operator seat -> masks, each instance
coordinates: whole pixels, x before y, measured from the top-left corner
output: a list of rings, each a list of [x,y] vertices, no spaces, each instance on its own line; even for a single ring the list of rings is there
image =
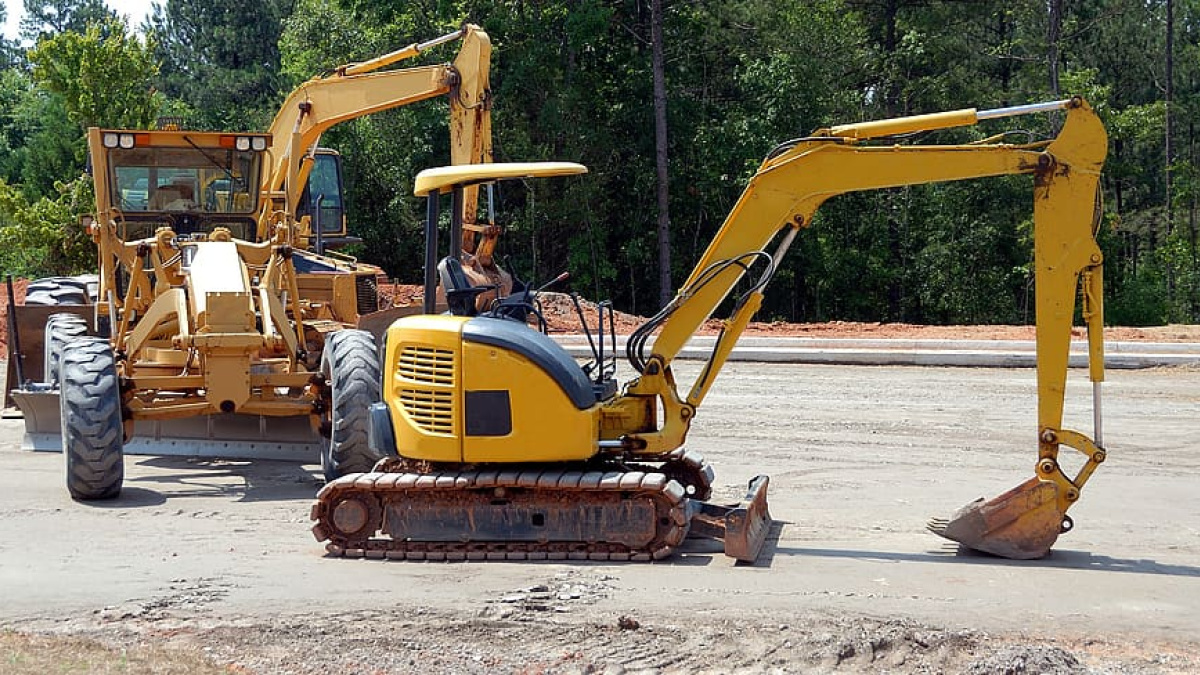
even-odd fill
[[[479,294],[495,290],[495,285],[487,285],[473,286],[463,270],[460,260],[453,256],[447,256],[440,261],[437,266],[438,274],[451,314],[457,316],[473,316],[477,315],[476,306],[476,299]]]
[[[193,195],[189,186],[174,184],[169,184],[158,187],[151,197],[149,204],[149,210],[157,211],[170,210],[186,210],[188,204],[192,201]]]

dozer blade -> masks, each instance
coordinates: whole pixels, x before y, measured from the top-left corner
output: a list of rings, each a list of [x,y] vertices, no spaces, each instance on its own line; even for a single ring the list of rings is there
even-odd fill
[[[691,532],[696,535],[715,538],[723,541],[725,554],[740,561],[755,562],[764,544],[772,522],[766,500],[769,477],[760,475],[750,481],[747,494],[737,506],[731,507],[696,501],[696,509],[691,518]]]
[[[1058,488],[1055,483],[1034,477],[991,500],[979,499],[958,510],[950,520],[934,519],[929,522],[928,529],[934,533],[970,548],[1006,558],[1024,560],[1041,558],[1048,554],[1058,535],[1070,528],[1070,520],[1059,507]]]

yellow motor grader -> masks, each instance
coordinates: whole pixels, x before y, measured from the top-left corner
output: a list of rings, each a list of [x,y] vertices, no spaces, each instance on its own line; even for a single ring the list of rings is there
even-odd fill
[[[489,65],[491,41],[477,26],[468,25],[459,31],[309,80],[289,95],[268,133],[196,132],[170,126],[154,130],[89,129],[88,141],[97,210],[82,223],[98,247],[98,275],[32,281],[23,306],[11,306],[12,340],[5,394],[25,415],[27,448],[64,450],[69,491],[77,500],[116,497],[123,483],[123,452],[238,457],[320,457],[327,477],[370,468],[378,457],[344,420],[365,411],[378,389],[372,373],[355,368],[364,334],[341,329],[388,320],[412,308],[379,308],[376,268],[326,248],[346,237],[336,154],[318,147],[321,133],[342,121],[442,95],[450,97],[451,163],[491,162]],[[462,218],[470,222],[460,245],[476,253],[475,278],[505,288],[505,276],[490,260],[497,229],[474,223],[474,191],[462,203]],[[463,42],[454,63],[389,70],[383,68],[453,39]]]
[[[481,314],[467,299],[476,291],[458,269],[456,249],[439,264],[452,312],[400,318],[388,328],[381,358],[366,339],[357,358],[382,372],[382,402],[372,405],[366,435],[383,460],[370,472],[349,474],[325,485],[312,508],[313,532],[333,555],[398,559],[549,559],[652,560],[669,555],[692,532],[724,539],[726,554],[750,562],[757,557],[769,527],[765,475],[751,481],[743,506],[728,508],[708,503],[713,476],[711,465],[683,446],[692,422],[798,231],[811,225],[819,205],[840,193],[1015,174],[1031,176],[1034,235],[1038,417],[1029,439],[1037,446],[1033,477],[997,499],[972,503],[948,520],[931,522],[932,531],[975,549],[1017,559],[1042,557],[1073,523],[1067,513],[1106,454],[1100,441],[1099,384],[1103,377],[1102,256],[1094,235],[1099,222],[1098,184],[1107,146],[1104,128],[1086,102],[1076,99],[994,110],[963,110],[825,128],[780,145],[766,157],[674,300],[629,337],[626,356],[637,375],[618,387],[614,365],[597,350],[593,361],[581,367],[562,347],[524,321],[536,307],[528,293],[506,297]],[[439,196],[487,181],[584,173],[584,166],[567,163],[504,164],[427,169],[417,177],[416,192],[429,200],[428,247],[435,246]],[[1004,133],[969,144],[940,145],[905,142],[915,134],[1012,116],[1052,112],[1066,115],[1058,136],[1046,141],[1010,143]],[[1077,294],[1088,329],[1090,373],[1094,386],[1095,439],[1062,426],[1069,346]],[[692,335],[736,289],[748,277],[706,363],[690,386],[677,382],[672,363]],[[1058,460],[1062,446],[1082,454],[1083,467],[1069,476]],[[452,247],[457,222],[451,213]]]

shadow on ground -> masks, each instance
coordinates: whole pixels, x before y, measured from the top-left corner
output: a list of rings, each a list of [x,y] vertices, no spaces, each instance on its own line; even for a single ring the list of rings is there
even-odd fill
[[[121,508],[159,506],[175,498],[218,497],[244,502],[277,501],[306,501],[314,498],[324,481],[302,463],[261,460],[229,460],[205,458],[154,457],[137,460],[132,466],[158,469],[153,475],[130,475],[128,469],[121,494],[115,499],[81,503],[98,508]]]
[[[1085,551],[1053,550],[1047,557],[1037,560],[1012,560],[990,555],[948,543],[945,549],[923,553],[909,553],[839,549],[794,547],[780,547],[773,551],[773,555],[801,556],[863,560],[904,561],[935,563],[973,564],[1022,568],[1033,567],[1086,570],[1191,577],[1200,577],[1200,567],[1161,563],[1151,559],[1127,559],[1093,554]]]

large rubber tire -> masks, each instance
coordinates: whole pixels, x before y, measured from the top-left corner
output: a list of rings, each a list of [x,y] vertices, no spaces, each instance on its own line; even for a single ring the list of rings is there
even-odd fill
[[[81,277],[49,277],[31,281],[27,288],[24,303],[28,305],[82,305],[91,304],[91,297],[89,293],[89,280]]]
[[[87,321],[82,317],[71,314],[54,314],[49,317],[45,327],[43,377],[45,383],[55,386],[59,383],[60,364],[62,356],[65,352],[68,344],[88,333]]]
[[[369,471],[381,457],[368,446],[369,407],[381,399],[381,379],[379,358],[373,336],[366,331],[347,329],[332,333],[327,339],[322,356],[322,371],[331,390],[330,413],[330,438],[322,453],[322,467],[326,480],[331,481],[348,473]]]
[[[119,495],[123,480],[123,447],[124,437],[120,393],[113,353],[107,340],[95,337],[82,337],[71,343],[71,348],[62,355],[60,405],[63,449],[66,465],[66,483],[71,496],[78,500],[94,500],[115,498]]]
[[[88,274],[74,277],[84,284],[86,293],[90,303],[95,305],[98,301],[100,283],[98,274]]]

